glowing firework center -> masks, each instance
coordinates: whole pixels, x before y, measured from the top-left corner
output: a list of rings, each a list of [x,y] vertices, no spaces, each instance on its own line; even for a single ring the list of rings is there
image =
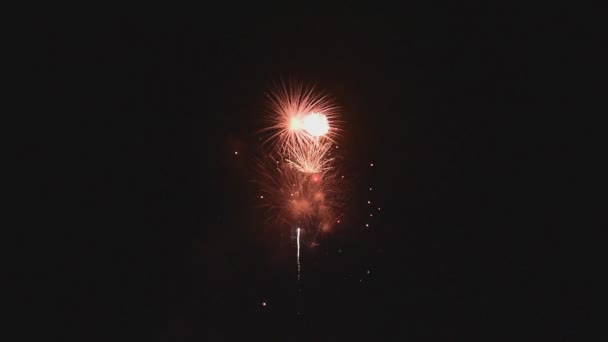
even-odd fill
[[[319,137],[323,136],[329,132],[330,126],[327,118],[324,114],[320,113],[313,113],[315,112],[302,116],[304,117],[296,116],[291,117],[289,124],[289,129],[292,131],[303,130],[309,134],[314,137]]]
[[[327,118],[324,114],[320,113],[312,113],[304,117],[303,122],[303,127],[306,132],[315,137],[319,137],[325,135],[329,131],[330,127]]]

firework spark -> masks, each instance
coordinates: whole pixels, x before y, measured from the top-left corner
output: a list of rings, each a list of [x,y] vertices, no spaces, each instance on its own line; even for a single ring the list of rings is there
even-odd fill
[[[316,143],[312,146],[308,145],[298,145],[289,150],[287,160],[297,171],[310,174],[324,172],[322,171],[327,171],[332,168],[332,163],[334,159],[330,157],[330,154],[332,146],[331,142],[324,142],[322,143]]]

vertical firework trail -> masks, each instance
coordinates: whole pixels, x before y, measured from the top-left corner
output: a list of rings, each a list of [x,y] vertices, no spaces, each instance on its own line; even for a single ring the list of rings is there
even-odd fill
[[[297,268],[298,272],[297,273],[297,278],[299,282],[300,278],[300,228],[298,225],[297,232]]]

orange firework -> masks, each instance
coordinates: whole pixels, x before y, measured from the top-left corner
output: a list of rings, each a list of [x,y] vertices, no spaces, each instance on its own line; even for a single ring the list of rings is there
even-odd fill
[[[263,131],[270,132],[267,141],[280,153],[289,153],[292,149],[304,146],[308,147],[312,144],[318,144],[324,141],[333,141],[338,134],[339,130],[336,114],[337,108],[327,95],[315,92],[314,87],[307,87],[297,84],[290,83],[281,85],[275,92],[268,94],[270,102],[270,111],[269,116],[270,126]]]
[[[291,225],[298,222],[307,227],[317,227],[325,231],[329,230],[338,219],[339,211],[344,202],[344,179],[338,175],[337,168],[332,168],[331,170],[317,173],[309,173],[301,172],[288,161],[281,161],[268,157],[261,161],[259,165],[259,180],[262,192],[259,198],[263,200],[263,205],[269,210],[270,214],[269,218],[273,218],[279,223]]]
[[[338,176],[338,169],[335,164],[334,149],[334,142],[339,132],[336,107],[328,97],[302,85],[290,84],[283,86],[269,96],[271,107],[269,118],[270,126],[262,131],[266,133],[265,146],[270,146],[267,156],[258,164],[260,172],[259,180],[262,185],[263,194],[260,198],[278,221],[286,223],[296,228],[298,244],[298,280],[299,278],[299,247],[301,226],[314,227],[322,231],[328,231],[338,219],[339,211],[343,202],[343,176]]]

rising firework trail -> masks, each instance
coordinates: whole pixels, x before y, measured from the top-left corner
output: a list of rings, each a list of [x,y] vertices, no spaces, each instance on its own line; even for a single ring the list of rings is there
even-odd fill
[[[297,267],[298,271],[297,276],[299,282],[300,279],[300,227],[298,227],[297,230]]]

